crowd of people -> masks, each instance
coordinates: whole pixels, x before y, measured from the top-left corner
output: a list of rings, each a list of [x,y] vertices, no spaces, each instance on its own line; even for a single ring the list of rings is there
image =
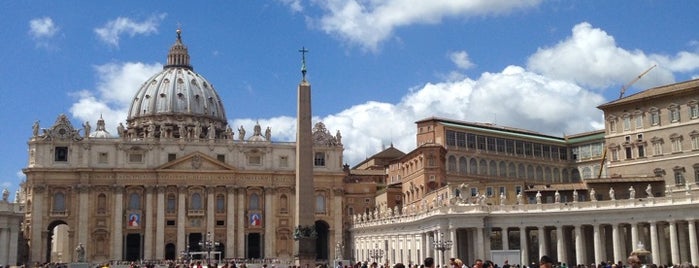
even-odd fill
[[[537,263],[533,263],[528,266],[518,264],[512,265],[506,260],[500,265],[488,260],[476,259],[473,264],[469,266],[460,259],[456,258],[451,258],[448,264],[441,267],[436,267],[435,260],[431,257],[426,257],[422,264],[418,264],[408,263],[409,264],[398,263],[391,265],[387,263],[382,264],[365,262],[358,262],[352,265],[344,265],[340,261],[335,268],[537,268]],[[628,258],[626,264],[620,261],[616,263],[612,262],[604,262],[597,264],[586,265],[582,264],[570,267],[564,263],[554,262],[551,257],[544,255],[539,259],[538,268],[699,268],[699,266],[692,265],[691,263],[685,263],[677,265],[667,265],[643,264],[637,255],[633,255]]]

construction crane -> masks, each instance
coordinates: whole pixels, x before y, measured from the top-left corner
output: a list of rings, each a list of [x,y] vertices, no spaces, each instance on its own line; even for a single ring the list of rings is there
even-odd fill
[[[657,66],[657,64],[652,66],[643,72],[627,84],[623,85],[620,91],[619,99],[621,99],[628,88],[640,79],[646,74],[650,71]]]

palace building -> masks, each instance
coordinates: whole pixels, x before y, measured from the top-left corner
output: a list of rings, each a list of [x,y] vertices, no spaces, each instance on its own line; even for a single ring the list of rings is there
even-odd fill
[[[321,123],[316,123],[308,140],[312,159],[297,159],[297,143],[272,141],[272,130],[256,124],[248,134],[242,125],[233,129],[228,123],[225,105],[211,82],[193,69],[179,29],[176,40],[167,54],[167,63],[161,71],[144,82],[134,97],[124,125],[120,123],[116,135],[106,131],[104,119],[98,119],[94,131],[86,121],[81,128],[74,127],[65,115],[59,115],[53,124],[43,129],[36,122],[33,135],[28,143],[29,161],[24,171],[27,179],[22,188],[26,211],[23,223],[24,233],[29,245],[29,262],[76,262],[75,249],[80,244],[84,245],[86,262],[94,263],[112,260],[170,260],[186,257],[203,258],[210,251],[214,252],[212,259],[227,258],[293,260],[297,220],[296,161],[311,162],[310,176],[300,179],[311,180],[312,190],[305,189],[315,204],[303,204],[310,212],[311,219],[303,219],[315,225],[315,259],[335,259],[334,245],[343,242],[343,147],[339,130],[335,136]],[[305,79],[300,86],[310,86]]]
[[[507,257],[510,265],[535,263],[544,254],[569,265],[624,261],[632,252],[641,248],[650,252],[645,261],[661,264],[699,263],[698,231],[699,207],[699,89],[699,79],[649,89],[599,106],[605,116],[606,126],[604,130],[559,137],[484,123],[465,122],[440,118],[428,118],[417,122],[416,149],[387,161],[382,159],[386,181],[374,202],[375,209],[354,212],[349,229],[353,256],[357,259],[387,263],[419,263],[426,257],[435,257],[436,264],[444,265],[449,257],[457,257],[471,265],[475,259],[494,259],[500,266]],[[355,174],[368,168],[359,165]]]

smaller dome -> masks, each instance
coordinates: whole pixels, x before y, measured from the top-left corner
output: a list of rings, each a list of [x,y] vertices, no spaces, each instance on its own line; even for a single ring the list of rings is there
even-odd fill
[[[112,138],[111,134],[107,131],[105,127],[105,123],[101,115],[100,118],[97,122],[97,127],[95,131],[90,133],[89,132],[89,137],[92,138]]]

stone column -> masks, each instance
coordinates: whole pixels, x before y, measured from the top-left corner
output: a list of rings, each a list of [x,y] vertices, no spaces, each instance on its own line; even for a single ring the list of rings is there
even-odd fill
[[[655,222],[649,222],[649,233],[651,245],[652,261],[652,262],[657,264],[660,263],[659,246],[658,236],[657,231],[657,223]]]
[[[614,256],[613,262],[623,261],[626,259],[623,254],[621,250],[621,243],[620,239],[619,226],[617,223],[613,223],[612,226],[612,232],[613,252]]]
[[[15,241],[14,243],[9,243],[9,256],[8,263],[6,264],[13,265],[17,263],[18,256],[18,247],[17,243],[19,236],[19,226],[22,219],[18,220],[20,221],[11,221],[11,224],[9,228],[10,233],[9,237],[9,241]]]
[[[699,249],[697,243],[697,234],[695,224],[695,220],[693,219],[687,219],[688,225],[689,246],[691,259],[690,260],[691,263],[695,264],[699,263]]]
[[[335,256],[338,257],[343,257],[343,259],[348,259],[352,255],[347,255],[348,241],[345,241],[343,235],[343,213],[346,213],[343,209],[343,188],[334,188],[332,192],[333,194],[333,207],[331,208],[331,212],[333,216],[333,219],[341,219],[339,220],[334,220],[333,225],[335,241],[331,246],[337,245],[338,241],[342,245],[341,249],[341,256]]]
[[[600,264],[605,258],[605,256],[603,256],[603,252],[601,240],[600,226],[599,224],[595,224],[594,226],[593,224],[593,233],[594,255],[594,260],[596,264]]]
[[[502,250],[509,250],[509,244],[508,227],[502,227],[501,236]],[[456,255],[451,255],[454,256]]]
[[[448,238],[451,242],[452,240],[452,246],[449,252],[446,253],[450,256],[455,256],[459,255],[457,253],[458,245],[457,240],[456,229],[452,227],[453,228],[449,228],[449,233]]]
[[[679,265],[680,263],[680,255],[678,241],[677,229],[676,227],[677,223],[675,221],[671,221],[667,223],[669,224],[670,239],[671,255],[671,260],[674,265]]]
[[[544,228],[546,227],[542,226],[538,226],[538,239],[539,255],[537,259],[544,255],[547,255],[546,247],[545,245],[546,237]]]
[[[154,188],[151,184],[144,187],[146,191],[145,200],[145,208],[143,211],[145,217],[144,244],[144,259],[154,259],[153,250],[153,197],[152,193]]]
[[[521,226],[519,227],[520,231],[520,238],[521,258],[521,266],[526,265],[528,266],[529,256],[528,244],[527,241],[528,233],[526,229],[526,226]]]
[[[630,222],[631,228],[631,251],[635,250],[637,247],[639,241],[638,230],[638,223],[632,222],[631,224]]]
[[[32,202],[32,226],[36,226],[31,228],[31,241],[33,241],[30,246],[30,263],[32,264],[38,262],[42,263],[49,260],[43,259],[46,257],[44,247],[47,243],[47,239],[51,239],[46,236],[45,228],[41,228],[38,226],[44,226],[43,220],[44,208],[44,199],[46,190],[45,186],[41,185],[32,187],[32,193],[33,197]]]
[[[4,227],[0,227],[0,241],[1,245],[10,245],[9,236],[9,228],[2,226]],[[0,262],[3,262],[2,265],[7,265],[7,263],[3,263],[9,259],[9,249],[8,247],[4,247],[0,249]],[[12,244],[17,244],[15,243],[17,242],[13,243]]]
[[[87,243],[88,239],[88,232],[89,228],[88,219],[88,215],[90,214],[89,207],[90,202],[89,199],[89,186],[85,185],[77,185],[79,211],[75,212],[78,214],[78,243],[82,243],[85,248],[85,253],[86,259],[90,254],[90,248]]]
[[[155,250],[155,258],[160,260],[164,259],[164,228],[165,222],[164,218],[165,210],[165,194],[166,186],[157,186],[157,211],[156,227]],[[179,252],[175,253],[179,255]]]
[[[211,241],[216,241],[215,237],[216,237],[214,230],[215,222],[214,224],[215,206],[215,202],[214,197],[215,191],[215,187],[211,186],[207,186],[206,189],[207,196],[206,217],[206,231],[212,235],[211,239],[213,240]]]
[[[245,235],[244,231],[245,223],[245,216],[244,214],[246,209],[245,204],[246,204],[245,200],[246,196],[245,188],[238,188],[237,194],[238,198],[238,206],[239,208],[237,212],[237,224],[235,227],[237,239],[237,245],[240,245],[237,249],[237,257],[245,257]]]
[[[575,237],[575,252],[576,256],[575,260],[575,264],[584,264],[585,262],[585,249],[583,241],[582,230],[582,226],[580,225],[575,225],[574,229]],[[568,262],[568,266],[570,267],[573,265],[569,263]]]
[[[476,230],[476,241],[477,245],[475,249],[476,249],[476,255],[479,256],[485,256],[485,251],[484,244],[485,246],[484,239],[484,228],[482,227],[477,227]]]
[[[236,189],[232,186],[226,186],[227,193],[226,212],[226,240],[225,244],[226,248],[226,258],[236,258],[235,245],[236,245],[235,238],[235,232],[236,228],[235,219],[235,210],[236,206],[235,197],[235,193]]]
[[[185,242],[186,244],[186,236],[185,232],[186,218],[187,209],[186,202],[186,196],[187,186],[178,186],[178,200],[177,211],[178,209],[177,216],[177,253],[184,251],[186,247]]]
[[[305,55],[304,57],[303,79],[298,86],[296,152],[295,163],[296,161],[295,180],[295,204],[297,208],[294,217],[295,222],[294,226],[303,226],[313,228],[315,223],[314,180],[314,167],[313,158],[314,156],[312,134],[311,91],[311,86],[305,78]],[[315,246],[316,238],[304,237],[294,242],[295,265],[303,267],[315,265],[316,250]]]
[[[123,196],[124,186],[120,185],[114,185],[114,191],[115,195],[114,202],[114,211],[112,216],[113,220],[112,233],[112,249],[111,260],[122,260],[123,258],[122,252],[123,248],[123,220],[124,216],[123,203]]]
[[[276,255],[274,249],[276,248],[275,241],[276,243],[275,226],[275,210],[273,205],[275,198],[275,192],[274,188],[270,187],[264,187],[264,198],[265,202],[264,207],[264,213],[265,217],[263,222],[265,227],[264,232],[264,257],[267,257]],[[328,244],[330,252],[333,252],[334,246],[331,239]]]
[[[562,263],[570,264],[567,258],[566,249],[565,245],[567,244],[565,240],[564,239],[564,234],[563,230],[564,226],[556,226],[557,247],[557,251],[558,261]]]

